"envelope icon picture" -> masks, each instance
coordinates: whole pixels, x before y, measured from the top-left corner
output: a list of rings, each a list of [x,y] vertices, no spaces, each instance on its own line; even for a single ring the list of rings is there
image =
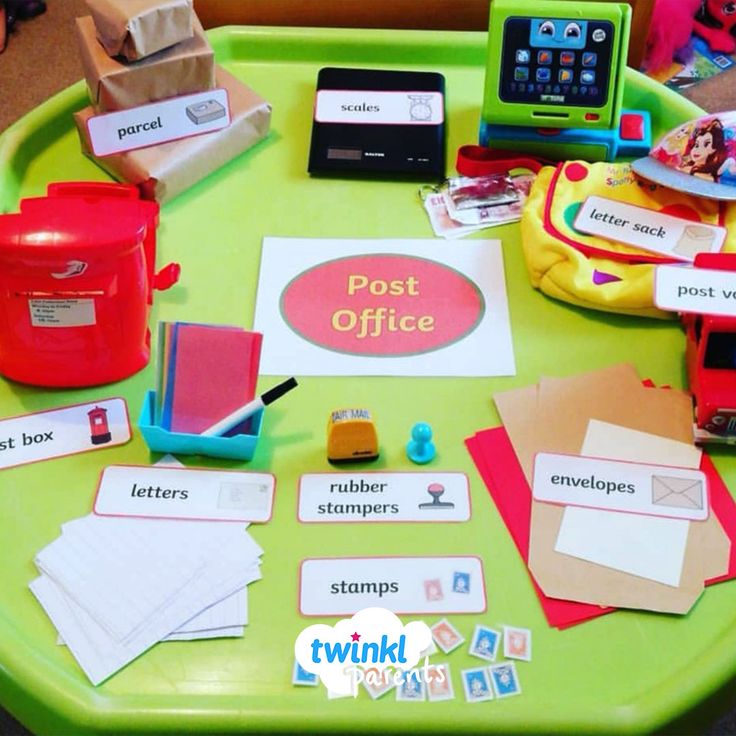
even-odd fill
[[[653,475],[652,480],[652,501],[654,505],[693,509],[704,509],[703,486],[703,480]]]

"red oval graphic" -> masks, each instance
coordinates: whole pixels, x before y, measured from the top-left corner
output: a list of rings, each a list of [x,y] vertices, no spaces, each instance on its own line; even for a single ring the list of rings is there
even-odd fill
[[[280,302],[282,316],[289,327],[309,342],[336,352],[377,357],[394,357],[427,353],[457,342],[475,329],[485,313],[485,299],[476,284],[463,274],[447,266],[428,259],[396,254],[371,254],[337,259],[323,263],[296,276],[283,290]]]

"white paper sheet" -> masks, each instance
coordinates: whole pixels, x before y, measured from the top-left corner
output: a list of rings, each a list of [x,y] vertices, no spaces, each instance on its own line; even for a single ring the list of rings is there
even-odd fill
[[[577,507],[566,507],[555,547],[556,551],[608,567],[673,586],[678,586],[681,575],[690,522],[686,520],[660,518]],[[580,454],[626,461],[645,462],[682,467],[699,467],[701,452],[692,445],[591,419]]]
[[[470,240],[461,247],[439,240],[300,239],[266,237],[263,241],[254,325],[254,329],[269,336],[262,346],[261,375],[290,375],[297,364],[300,375],[493,376],[515,374],[501,243],[495,240]]]

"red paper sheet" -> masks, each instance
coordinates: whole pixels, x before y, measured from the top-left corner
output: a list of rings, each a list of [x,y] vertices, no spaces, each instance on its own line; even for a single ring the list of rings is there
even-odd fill
[[[212,325],[187,324],[181,323],[178,327],[175,357],[175,367],[171,413],[171,431],[198,434],[255,398],[262,341],[262,334],[241,329]]]
[[[522,471],[505,429],[500,427],[481,431],[466,441],[466,445],[492,498],[524,561],[528,561],[531,502],[531,490]],[[719,520],[731,542],[729,574],[706,581],[707,585],[736,578],[736,504],[709,457],[704,452],[700,468],[707,476],[709,481],[711,509]],[[531,578],[549,625],[562,629],[577,624],[615,610],[594,605],[548,598]]]

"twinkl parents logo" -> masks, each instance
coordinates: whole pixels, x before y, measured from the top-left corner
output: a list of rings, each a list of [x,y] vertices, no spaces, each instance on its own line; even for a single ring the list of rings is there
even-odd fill
[[[311,625],[301,632],[295,643],[295,655],[299,664],[304,670],[317,675],[329,690],[342,695],[357,695],[357,683],[364,679],[367,670],[376,670],[383,672],[388,669],[400,674],[417,666],[423,652],[430,646],[432,638],[430,629],[424,622],[414,621],[404,625],[396,615],[384,608],[374,607],[361,610],[349,619],[342,619],[332,627],[323,624]]]

